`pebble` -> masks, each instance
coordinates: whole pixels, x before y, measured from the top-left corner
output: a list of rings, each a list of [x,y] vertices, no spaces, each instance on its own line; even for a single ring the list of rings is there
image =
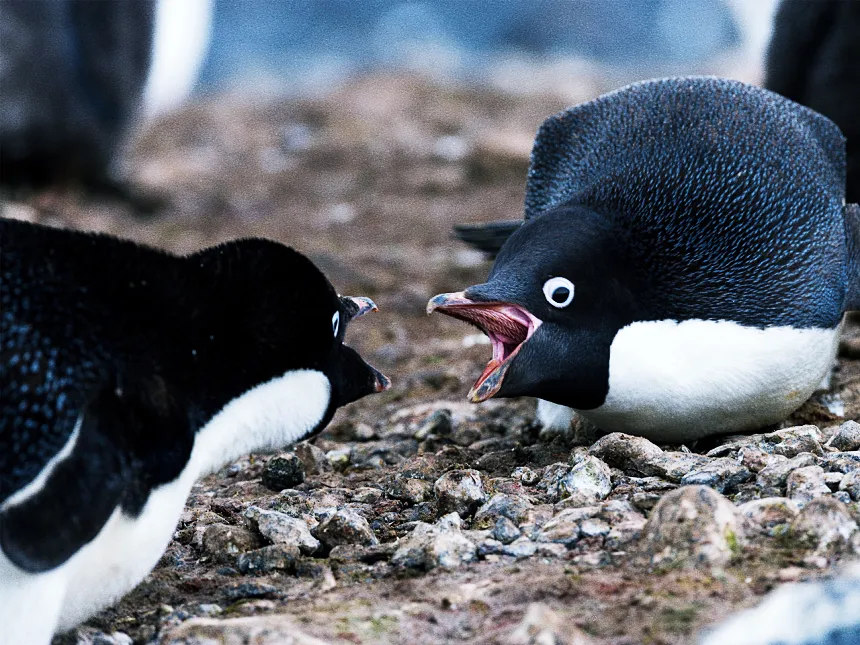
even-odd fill
[[[839,491],[847,493],[853,501],[860,501],[860,469],[849,472],[844,475],[839,485]]]
[[[787,530],[790,524],[798,514],[801,506],[797,501],[784,497],[772,497],[747,502],[738,506],[738,511],[749,521],[750,525],[762,533],[771,536],[783,533]]]
[[[520,529],[507,517],[499,517],[496,522],[492,530],[492,537],[496,540],[503,544],[508,544],[520,537],[521,533]]]
[[[222,560],[259,547],[261,542],[258,536],[253,532],[245,528],[223,524],[211,524],[205,528],[202,538],[202,547],[205,553]]]
[[[334,471],[343,472],[349,467],[352,462],[352,449],[348,447],[349,448],[340,448],[331,450],[326,453],[326,458]]]
[[[434,488],[438,508],[440,513],[445,514],[451,512],[455,512],[465,517],[473,514],[487,498],[479,471],[471,469],[451,470],[435,481]]]
[[[245,517],[252,529],[257,531],[265,538],[274,544],[284,544],[296,546],[303,553],[308,555],[314,553],[320,546],[319,541],[313,537],[306,522],[277,511],[267,511],[255,506],[249,506],[245,513]]]
[[[534,505],[524,496],[513,494],[496,493],[484,505],[479,508],[474,517],[474,523],[476,527],[488,527],[493,526],[499,517],[506,517],[518,526],[527,521]]]
[[[817,455],[824,454],[820,443],[822,439],[821,431],[814,425],[805,425],[787,428],[765,435],[764,441],[772,445],[772,453],[791,458],[801,453],[809,453]]]
[[[842,424],[834,435],[826,445],[842,452],[860,450],[860,423],[850,420]]]
[[[741,515],[730,501],[709,487],[701,486],[686,486],[666,494],[655,507],[644,528],[641,546],[642,551],[652,564],[695,568],[700,565],[725,565],[732,559],[744,538]]]
[[[340,545],[356,544],[366,546],[377,545],[379,542],[366,519],[361,515],[353,510],[346,508],[341,508],[317,526],[312,533],[322,544],[328,548]]]
[[[712,488],[721,493],[733,490],[739,485],[748,481],[752,478],[752,473],[744,466],[732,459],[723,457],[711,460],[703,465],[692,470],[683,476],[680,481],[680,485],[703,485]]]
[[[433,485],[429,482],[422,479],[405,476],[401,473],[397,473],[392,479],[386,487],[385,492],[386,496],[390,499],[401,500],[413,505],[418,504],[430,498]]]
[[[274,544],[240,554],[237,559],[237,568],[243,573],[249,574],[258,573],[267,573],[274,570],[294,571],[300,556],[300,551],[298,547],[290,544]]]
[[[291,488],[305,481],[305,467],[303,461],[295,454],[287,453],[282,455],[276,455],[267,461],[262,474],[262,484],[271,490],[278,491]]]
[[[797,469],[815,465],[816,461],[815,456],[810,453],[801,453],[794,457],[785,461],[781,461],[770,465],[760,471],[757,476],[756,481],[759,486],[765,488],[781,488],[785,486],[788,477],[791,472]]]
[[[588,456],[572,467],[569,472],[558,481],[558,495],[560,499],[571,498],[571,503],[581,506],[587,506],[604,499],[612,492],[611,473],[609,467],[601,460],[593,456]]]
[[[514,470],[511,474],[511,478],[525,486],[533,486],[539,482],[541,477],[539,473],[525,466],[521,466],[514,469]]]
[[[332,467],[323,451],[307,441],[304,441],[297,444],[294,449],[294,454],[301,459],[307,475],[316,475],[325,472],[330,472]]]
[[[799,502],[804,503],[823,496],[829,496],[831,492],[825,481],[824,470],[819,466],[808,466],[793,470],[787,477],[787,496]]]
[[[606,435],[593,444],[589,450],[590,454],[602,460],[609,465],[620,469],[628,474],[647,476],[652,474],[650,466],[654,460],[662,456],[663,452],[657,445],[642,437],[638,437],[616,432]]]
[[[823,556],[832,556],[850,552],[853,547],[853,539],[858,530],[858,525],[851,515],[846,505],[832,498],[822,497],[810,502],[802,509],[790,526],[790,535],[799,544],[813,551],[814,555]]]
[[[293,619],[287,616],[274,614],[225,619],[193,618],[182,623],[162,636],[160,642],[169,645],[211,645],[215,643],[233,644],[238,643],[252,643],[256,645],[331,645],[331,643],[309,635],[300,628]]]
[[[402,541],[400,546],[391,558],[392,564],[403,567],[429,570],[437,567],[454,568],[477,559],[477,546],[465,537],[460,530],[460,516],[456,513],[449,513],[432,525],[422,522],[418,522],[410,535]]]
[[[505,555],[517,558],[529,557],[535,554],[537,549],[537,545],[526,537],[521,537],[507,545],[503,545],[500,552]]]

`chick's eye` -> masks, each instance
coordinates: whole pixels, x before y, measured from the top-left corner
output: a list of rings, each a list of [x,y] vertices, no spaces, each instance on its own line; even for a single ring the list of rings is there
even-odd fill
[[[334,337],[337,337],[338,335],[340,323],[340,314],[337,310],[332,317],[332,328]]]
[[[563,308],[567,306],[572,302],[574,295],[574,286],[572,282],[563,277],[553,277],[546,281],[543,286],[543,293],[548,303],[554,307],[559,308]]]

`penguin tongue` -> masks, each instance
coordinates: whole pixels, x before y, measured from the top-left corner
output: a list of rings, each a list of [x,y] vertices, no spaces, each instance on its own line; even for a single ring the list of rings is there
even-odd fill
[[[520,306],[499,302],[478,302],[469,300],[461,294],[443,294],[432,299],[428,306],[428,313],[438,309],[442,313],[474,324],[487,334],[493,347],[493,356],[478,379],[470,390],[468,397],[472,402],[479,402],[490,398],[500,389],[505,375],[512,361],[522,346],[542,322]]]

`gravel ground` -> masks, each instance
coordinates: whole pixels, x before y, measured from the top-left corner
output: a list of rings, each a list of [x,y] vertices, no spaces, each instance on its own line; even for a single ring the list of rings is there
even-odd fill
[[[533,422],[534,400],[493,401],[474,407],[464,397],[490,352],[476,331],[448,318],[423,315],[428,297],[483,280],[490,264],[450,238],[453,223],[519,218],[531,137],[544,116],[610,88],[583,81],[580,97],[520,97],[434,85],[410,76],[377,76],[360,80],[322,99],[247,103],[230,96],[213,96],[149,126],[133,140],[125,165],[138,188],[160,197],[164,207],[156,217],[137,219],[121,203],[93,202],[71,188],[3,204],[4,215],[114,233],[182,253],[238,236],[265,236],[287,242],[313,257],[342,293],[374,297],[382,311],[351,326],[348,341],[395,381],[391,390],[343,409],[322,436],[275,455],[251,455],[202,480],[194,489],[169,547],[153,574],[121,602],[55,643],[187,645],[208,643],[383,644],[686,644],[718,619],[746,606],[780,583],[829,575],[860,552],[860,335],[850,323],[830,391],[816,396],[783,424],[752,435],[714,438],[686,446],[658,446],[642,439],[581,426],[551,437]]]

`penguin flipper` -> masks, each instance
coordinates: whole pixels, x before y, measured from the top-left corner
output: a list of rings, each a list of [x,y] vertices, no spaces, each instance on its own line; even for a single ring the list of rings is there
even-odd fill
[[[66,458],[58,461],[40,489],[30,496],[0,511],[0,546],[4,555],[21,569],[31,573],[45,572],[63,564],[82,547],[96,537],[119,504],[127,484],[129,469],[121,449],[115,442],[116,431],[129,421],[128,414],[114,388],[106,388],[86,408],[79,423],[77,440]]]
[[[844,208],[844,216],[848,249],[848,265],[849,269],[846,311],[860,311],[860,204],[847,204]]]
[[[502,221],[485,224],[467,225],[456,225],[453,232],[457,238],[473,248],[488,253],[494,258],[507,240],[522,224],[522,219],[512,221]]]

